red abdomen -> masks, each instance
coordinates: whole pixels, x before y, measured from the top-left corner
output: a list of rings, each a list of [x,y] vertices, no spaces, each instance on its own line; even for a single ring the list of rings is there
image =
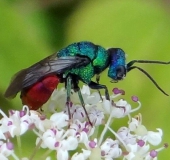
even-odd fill
[[[48,75],[50,76],[47,76],[42,79],[30,87],[21,91],[21,98],[23,105],[27,105],[31,110],[36,110],[40,108],[43,104],[47,102],[54,90],[57,86],[59,82],[59,78],[57,76],[53,75]]]

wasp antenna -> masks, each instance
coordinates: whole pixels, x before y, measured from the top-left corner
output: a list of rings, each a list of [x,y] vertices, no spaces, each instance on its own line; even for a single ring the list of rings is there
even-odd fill
[[[131,70],[136,68],[137,69],[145,74],[153,83],[161,92],[167,96],[169,96],[164,90],[160,88],[160,87],[156,82],[149,74],[150,73],[148,73],[144,70],[141,68],[137,66],[132,66],[128,68],[127,67],[127,72],[131,71]],[[166,63],[167,63],[169,64],[170,62],[169,63],[167,62],[163,62]],[[155,62],[157,61],[153,61],[151,62]],[[159,61],[158,60],[158,62],[159,62]],[[161,62],[161,64],[162,64],[162,63]]]
[[[130,61],[127,65],[128,69],[130,67],[135,63],[148,63],[161,64],[167,65],[170,64],[170,60],[169,62],[158,61],[150,60],[134,60]]]

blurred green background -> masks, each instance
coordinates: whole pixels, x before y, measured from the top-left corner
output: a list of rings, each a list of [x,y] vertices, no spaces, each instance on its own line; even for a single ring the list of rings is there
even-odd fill
[[[127,61],[135,59],[141,59],[170,61],[170,21],[169,2],[165,0],[150,1],[144,0],[108,0],[104,1],[100,0],[87,1],[73,0],[12,0],[1,0],[0,3],[0,107],[5,111],[9,108],[15,108],[20,109],[22,105],[20,101],[19,96],[11,101],[4,99],[3,94],[10,81],[12,75],[23,68],[28,67],[36,62],[66,46],[71,43],[84,40],[92,41],[93,43],[102,45],[104,47],[120,47],[128,54]],[[170,142],[170,128],[169,124],[170,108],[170,98],[162,94],[151,82],[147,77],[137,70],[132,70],[124,80],[113,85],[107,77],[107,72],[102,74],[100,83],[107,84],[109,88],[117,87],[125,89],[128,101],[131,95],[137,95],[142,103],[142,108],[140,111],[143,116],[143,122],[149,130],[154,130],[157,128],[162,128],[164,132],[163,142]],[[152,76],[165,91],[170,94],[170,66],[147,64],[142,64],[138,65],[149,72]],[[169,151],[164,151],[158,155],[160,159],[167,159],[170,155]],[[136,105],[130,101],[132,105]]]

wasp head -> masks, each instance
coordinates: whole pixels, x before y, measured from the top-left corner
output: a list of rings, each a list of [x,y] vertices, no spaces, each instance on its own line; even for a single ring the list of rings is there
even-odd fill
[[[109,47],[108,52],[110,55],[110,66],[108,72],[108,77],[112,78],[113,81],[118,81],[123,79],[126,75],[127,69],[126,70],[125,57],[125,53],[122,49],[118,48],[110,48]]]

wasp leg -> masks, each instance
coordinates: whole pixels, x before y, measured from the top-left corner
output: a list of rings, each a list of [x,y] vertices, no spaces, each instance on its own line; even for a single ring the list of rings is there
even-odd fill
[[[67,94],[67,98],[66,105],[68,110],[69,120],[70,121],[72,121],[72,116],[70,110],[71,104],[72,106],[70,95],[71,97],[71,85],[72,81],[71,77],[68,77],[67,80],[66,86]]]
[[[100,75],[96,75],[96,81],[98,85],[100,80]],[[99,89],[97,90],[99,94],[101,100],[103,101],[103,98],[102,98],[100,90]]]
[[[78,80],[74,79],[77,77],[73,77],[72,82],[73,80],[73,85],[75,93],[76,92],[78,92],[78,95],[82,106],[84,110],[88,121],[91,126],[93,126],[93,125],[89,118],[87,111],[85,107],[85,104],[81,93],[80,89],[78,85]]]
[[[110,100],[110,98],[108,90],[106,86],[104,85],[99,84],[95,82],[91,81],[88,85],[91,89],[97,89],[97,90],[101,89],[105,89],[105,96],[107,100]]]
[[[78,90],[78,95],[83,108],[85,112],[87,118],[90,125],[93,126],[93,125],[89,118],[87,111],[85,107],[85,104],[80,90]]]

